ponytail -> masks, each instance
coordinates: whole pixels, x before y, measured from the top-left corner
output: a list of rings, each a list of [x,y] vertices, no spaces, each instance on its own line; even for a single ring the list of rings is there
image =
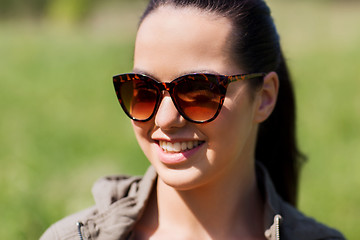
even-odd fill
[[[279,77],[280,86],[279,90],[277,103],[273,112],[267,120],[260,125],[257,141],[256,152],[256,160],[262,163],[267,169],[278,193],[286,201],[295,206],[297,203],[297,194],[299,171],[304,157],[297,148],[296,137],[295,119],[296,114],[295,109],[295,99],[292,85],[286,64],[282,52],[280,58],[280,63],[276,71]]]

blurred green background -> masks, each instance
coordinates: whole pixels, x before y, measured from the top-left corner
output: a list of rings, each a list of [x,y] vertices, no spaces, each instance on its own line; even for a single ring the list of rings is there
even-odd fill
[[[93,204],[90,190],[94,181],[103,175],[123,173],[132,174],[143,174],[148,164],[136,142],[129,121],[122,112],[115,98],[111,78],[114,74],[131,71],[133,45],[138,19],[145,5],[145,1],[103,0],[0,0],[0,213],[0,235],[2,239],[37,239],[50,224],[66,215],[80,210]],[[360,3],[356,1],[312,1],[270,0],[269,4],[282,38],[283,47],[291,69],[297,94],[299,143],[308,160],[303,169],[300,189],[299,208],[307,214],[342,231],[350,239],[358,239],[360,235],[359,221],[360,209],[360,129]]]

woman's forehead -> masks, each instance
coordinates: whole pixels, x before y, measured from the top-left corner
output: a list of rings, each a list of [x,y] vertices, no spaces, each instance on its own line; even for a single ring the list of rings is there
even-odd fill
[[[186,72],[196,66],[196,69],[211,69],[218,72],[224,71],[224,68],[229,66],[230,54],[229,38],[232,28],[231,22],[227,18],[214,15],[195,8],[181,8],[169,6],[165,6],[156,10],[146,17],[139,28],[135,45],[134,66],[148,72],[148,69],[142,69],[151,66],[151,69],[160,69],[164,70],[163,66],[166,65],[170,70],[178,69],[179,71]]]
[[[139,28],[138,35],[145,34],[149,36],[155,36],[161,34],[162,38],[166,34],[178,38],[195,40],[190,37],[198,37],[204,35],[211,35],[211,39],[207,41],[216,40],[217,36],[218,35],[220,39],[224,39],[227,36],[231,29],[231,23],[229,19],[207,11],[192,7],[174,7],[170,6],[166,6],[160,7],[152,12],[144,19]],[[213,34],[217,32],[218,34]]]

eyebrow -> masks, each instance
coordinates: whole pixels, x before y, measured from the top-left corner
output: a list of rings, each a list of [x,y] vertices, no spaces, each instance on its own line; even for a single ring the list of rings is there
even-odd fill
[[[197,70],[195,71],[191,71],[181,72],[181,73],[176,75],[173,79],[175,79],[179,77],[191,74],[197,74],[195,73],[206,74],[210,74],[221,75],[225,75],[213,70]],[[157,80],[160,78],[154,77],[156,76],[152,74],[137,68],[134,68],[132,71],[133,73],[138,74],[142,74]]]
[[[136,74],[140,74],[145,75],[154,79],[159,79],[157,78],[151,74],[145,71],[135,68],[131,71]]]
[[[205,70],[201,70],[186,72],[182,73],[181,76],[184,75],[196,73],[207,74],[224,75],[219,73],[219,72],[212,70],[207,70],[203,69]]]

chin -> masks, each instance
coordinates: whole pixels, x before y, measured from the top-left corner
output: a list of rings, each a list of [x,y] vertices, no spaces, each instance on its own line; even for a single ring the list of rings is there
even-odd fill
[[[185,191],[194,189],[202,185],[205,181],[205,177],[203,173],[198,169],[194,167],[177,169],[172,168],[172,169],[164,167],[158,168],[155,166],[156,169],[160,180],[168,186],[176,190],[181,191]]]

